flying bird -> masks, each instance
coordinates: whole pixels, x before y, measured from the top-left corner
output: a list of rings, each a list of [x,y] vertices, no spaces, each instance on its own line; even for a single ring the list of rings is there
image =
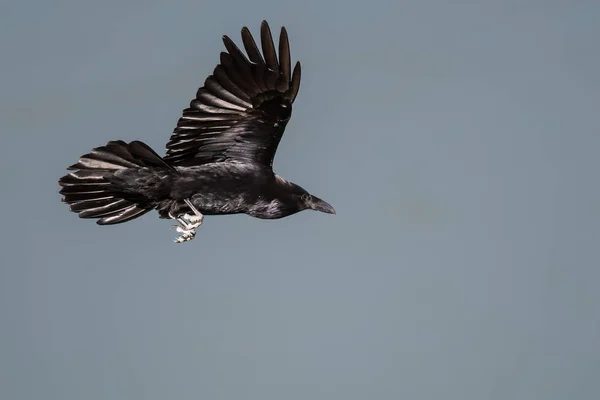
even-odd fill
[[[66,170],[72,171],[58,180],[63,201],[80,217],[96,219],[99,225],[119,224],[139,217],[156,209],[160,218],[173,219],[179,223],[174,226],[179,234],[175,241],[180,243],[192,240],[203,221],[204,215],[244,214],[263,219],[279,219],[307,209],[335,214],[334,207],[299,186],[275,174],[272,165],[277,148],[292,113],[292,107],[300,86],[301,70],[299,61],[292,69],[288,36],[285,27],[281,28],[277,53],[268,23],[263,20],[260,32],[261,52],[247,26],[240,31],[247,56],[228,36],[222,36],[226,51],[220,54],[220,61],[180,118],[166,146],[166,154],[163,158],[141,141],[110,141],[104,146],[94,148]]]

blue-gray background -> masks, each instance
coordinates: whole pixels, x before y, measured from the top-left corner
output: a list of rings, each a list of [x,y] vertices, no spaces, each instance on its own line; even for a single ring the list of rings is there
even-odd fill
[[[600,399],[599,253],[600,193],[598,186],[600,60],[598,48],[600,5],[584,1],[295,1],[11,1],[3,1],[0,14],[1,70],[0,113],[1,141],[0,398],[8,400],[181,399]],[[170,224],[152,214],[122,226],[100,227],[71,213],[60,202],[56,180],[78,156],[111,139],[142,139],[161,152],[177,119],[218,59],[222,33],[239,40],[239,28],[247,24],[255,34],[265,18],[276,32],[283,23],[290,33],[293,57],[303,62],[303,84],[275,162],[276,171],[335,205],[337,217],[308,211],[280,221],[263,221],[244,216],[208,217],[194,242],[176,246]]]

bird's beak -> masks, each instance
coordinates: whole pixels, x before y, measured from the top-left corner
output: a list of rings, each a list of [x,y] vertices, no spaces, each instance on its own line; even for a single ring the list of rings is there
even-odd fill
[[[330,214],[336,214],[335,210],[331,205],[324,201],[314,196],[312,198],[311,209],[322,212]]]

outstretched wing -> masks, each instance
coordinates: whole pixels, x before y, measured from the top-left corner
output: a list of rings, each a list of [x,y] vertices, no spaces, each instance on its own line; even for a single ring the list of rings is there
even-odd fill
[[[221,52],[220,63],[197,92],[196,97],[184,111],[168,143],[165,160],[175,165],[198,165],[212,162],[227,161],[262,164],[270,167],[286,125],[291,116],[292,104],[299,90],[300,78],[300,62],[296,63],[292,73],[287,31],[282,26],[279,41],[279,58],[267,22],[263,21],[261,27],[262,55],[247,27],[240,30],[247,57],[227,35],[223,39],[227,52]]]

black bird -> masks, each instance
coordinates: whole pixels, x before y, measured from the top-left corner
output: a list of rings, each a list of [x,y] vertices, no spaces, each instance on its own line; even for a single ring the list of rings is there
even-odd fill
[[[104,146],[95,148],[67,169],[74,171],[59,179],[63,201],[82,218],[96,218],[99,225],[119,224],[134,219],[154,209],[158,211],[160,218],[170,218],[178,221],[177,231],[181,233],[175,242],[184,242],[193,239],[205,215],[216,215],[244,213],[257,218],[274,219],[285,217],[306,209],[335,214],[333,207],[301,187],[274,174],[272,167],[274,155],[292,113],[292,106],[299,89],[301,72],[300,63],[291,68],[290,51],[286,29],[281,27],[278,57],[268,24],[263,20],[261,27],[261,53],[248,28],[244,27],[241,34],[247,57],[228,36],[222,36],[227,52],[221,52],[220,62],[198,91],[196,97],[184,111],[166,147],[166,154],[163,158],[141,141],[110,141]]]

